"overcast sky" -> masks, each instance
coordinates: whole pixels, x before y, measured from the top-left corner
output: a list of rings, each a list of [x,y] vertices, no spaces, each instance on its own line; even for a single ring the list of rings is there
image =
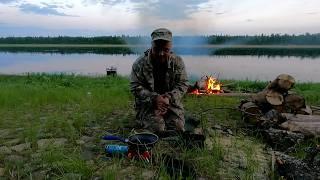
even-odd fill
[[[175,35],[202,35],[221,34],[242,35],[247,34],[251,35],[256,34],[286,33],[291,34],[316,33],[320,33],[320,0],[183,0],[83,0],[0,0],[0,36],[53,36],[62,35],[75,36],[126,35],[149,35],[153,29],[161,27],[166,27],[172,30]]]

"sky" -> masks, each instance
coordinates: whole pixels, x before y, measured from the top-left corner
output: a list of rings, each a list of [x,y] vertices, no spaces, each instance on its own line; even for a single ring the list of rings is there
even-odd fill
[[[0,0],[0,36],[4,37],[9,36],[90,36],[117,35],[149,35],[154,29],[162,27],[170,29],[174,35],[211,35],[216,34],[249,35],[279,33],[280,34],[289,34],[320,33],[320,0],[199,0],[85,0]]]

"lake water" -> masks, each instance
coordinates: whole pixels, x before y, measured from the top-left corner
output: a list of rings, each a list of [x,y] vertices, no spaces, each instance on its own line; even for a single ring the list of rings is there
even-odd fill
[[[219,76],[220,79],[253,80],[272,80],[278,75],[282,73],[286,73],[295,77],[297,81],[304,82],[320,82],[320,58],[284,57],[276,56],[272,57],[264,56],[220,56],[198,55],[181,55],[185,63],[187,72],[190,77],[200,77],[204,75],[212,75]],[[119,74],[124,75],[129,75],[133,62],[137,59],[138,55],[117,55],[95,54],[88,53],[86,54],[69,54],[47,53],[12,53],[0,52],[0,74],[20,74],[28,72],[67,73],[73,73],[89,75],[105,74],[106,67],[115,66]]]

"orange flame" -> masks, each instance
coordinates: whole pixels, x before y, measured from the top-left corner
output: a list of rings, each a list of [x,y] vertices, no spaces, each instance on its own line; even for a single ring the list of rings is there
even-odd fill
[[[210,76],[206,76],[206,79],[204,80],[204,84],[201,89],[195,89],[191,92],[189,93],[198,95],[205,94],[218,94],[222,92],[223,92],[221,88],[222,84],[214,77]]]
[[[221,90],[221,85],[217,80],[216,78],[209,76],[208,78],[207,76],[206,85],[206,89],[207,93],[211,94],[215,92],[215,91],[218,92]]]

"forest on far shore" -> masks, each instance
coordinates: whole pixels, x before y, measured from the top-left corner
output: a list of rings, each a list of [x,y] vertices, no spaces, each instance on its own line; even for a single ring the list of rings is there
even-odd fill
[[[252,36],[248,35],[240,35],[236,36],[226,35],[218,35],[196,36],[174,36],[174,44],[177,45],[320,45],[320,33],[313,34],[305,33],[307,34],[298,35],[278,34],[264,35],[264,34]],[[121,36],[109,36],[87,37],[72,37],[68,36],[46,37],[0,37],[0,44],[134,44],[150,44],[151,38],[147,36],[129,36],[123,35]]]

